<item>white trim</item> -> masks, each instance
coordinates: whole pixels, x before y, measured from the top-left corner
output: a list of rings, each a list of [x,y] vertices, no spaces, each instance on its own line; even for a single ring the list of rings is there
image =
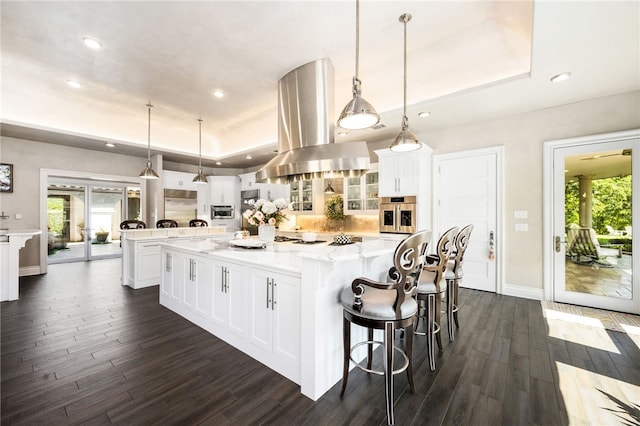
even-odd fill
[[[38,265],[33,266],[21,267],[19,269],[19,276],[28,276],[39,275],[41,274],[40,269],[41,269],[39,265]]]
[[[640,138],[640,129],[632,129],[623,131],[554,140],[546,141],[543,144],[543,292],[544,300],[550,301],[554,301],[553,288],[553,236],[554,232],[553,227],[553,175],[554,165],[553,161],[555,149],[583,145],[587,145],[613,141],[621,141]]]
[[[503,291],[503,295],[518,297],[527,299],[538,300],[543,300],[543,289],[538,288],[534,288],[513,284],[504,284]]]
[[[141,211],[144,212],[146,208],[146,188],[145,181],[141,178],[137,177],[113,175],[98,173],[93,173],[65,170],[41,168],[40,171],[40,228],[43,232],[40,241],[40,257],[39,274],[43,274],[47,273],[48,264],[47,229],[47,194],[48,182],[50,177],[59,177],[83,180],[96,181],[110,181],[123,184],[140,186],[141,190]]]
[[[440,161],[492,154],[496,154],[496,228],[495,251],[496,255],[495,259],[496,263],[496,294],[503,294],[504,288],[504,256],[502,256],[504,244],[504,194],[504,146],[496,146],[491,147],[440,154],[433,155],[432,187],[432,201],[437,199],[439,195],[437,190],[439,183],[439,173],[435,172],[440,168]],[[432,202],[432,208],[433,228],[437,229],[438,222],[436,202]]]

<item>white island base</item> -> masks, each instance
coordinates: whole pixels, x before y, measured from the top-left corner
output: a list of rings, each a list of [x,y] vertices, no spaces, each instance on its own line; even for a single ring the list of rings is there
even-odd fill
[[[7,301],[18,300],[19,296],[19,251],[26,245],[26,241],[37,235],[42,234],[40,230],[10,230],[2,234],[3,238],[8,240],[0,242],[0,301]]]
[[[162,244],[162,272],[160,294],[160,303],[291,380],[300,385],[302,393],[315,401],[341,379],[343,364],[342,329],[342,309],[339,299],[341,290],[350,284],[355,277],[364,276],[379,280],[383,279],[392,263],[392,257],[397,241],[374,240],[343,246],[331,246],[325,243],[310,246],[288,243],[277,243],[260,250],[233,248],[213,241],[201,242],[170,242]],[[352,325],[353,342],[366,339],[366,330]],[[363,359],[366,352],[364,346],[355,359]]]

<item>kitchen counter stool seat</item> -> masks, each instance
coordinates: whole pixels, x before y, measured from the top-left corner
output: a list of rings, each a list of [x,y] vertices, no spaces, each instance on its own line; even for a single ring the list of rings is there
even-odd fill
[[[343,344],[344,358],[341,397],[343,396],[347,385],[350,361],[354,362],[355,366],[369,373],[385,376],[385,391],[388,424],[394,424],[393,403],[393,375],[406,371],[410,388],[414,393],[412,350],[413,352],[413,326],[418,305],[414,298],[417,279],[422,268],[422,263],[431,235],[431,231],[422,231],[411,235],[400,243],[394,252],[394,265],[389,271],[389,282],[379,282],[363,277],[357,278],[341,292],[341,301],[343,308]],[[351,345],[351,323],[367,328],[368,340]],[[383,370],[372,370],[373,345],[383,345]],[[363,345],[367,345],[367,367],[362,367],[352,357],[352,352]],[[403,329],[405,337],[405,351],[394,345],[395,333],[397,329]],[[394,371],[394,355],[397,351],[404,359],[404,364]],[[373,329],[383,330],[383,341],[373,341]]]
[[[441,301],[447,288],[447,283],[444,276],[451,254],[454,239],[459,230],[456,226],[446,231],[439,239],[436,246],[436,254],[431,254],[426,256],[417,286],[417,298],[419,305],[414,334],[426,335],[429,364],[431,371],[435,371],[435,342],[442,351],[442,344],[440,330],[440,319]],[[420,319],[424,324],[423,332],[418,330],[420,325]],[[452,311],[448,309],[449,323],[452,319]]]
[[[445,279],[447,283],[447,310],[449,319],[453,319],[456,325],[454,329],[452,321],[448,322],[449,341],[455,341],[455,328],[459,328],[458,313],[458,295],[460,282],[464,275],[463,266],[465,253],[473,227],[473,225],[469,224],[461,229],[456,236],[453,246],[453,250],[445,274]]]
[[[126,220],[121,222],[119,226],[121,230],[134,229],[144,229],[147,227],[146,226],[145,222],[137,220]]]
[[[161,219],[156,222],[156,228],[176,228],[179,226],[178,225],[177,221],[170,219]]]
[[[198,219],[193,219],[189,221],[189,227],[207,227],[208,225],[207,221],[206,220]]]

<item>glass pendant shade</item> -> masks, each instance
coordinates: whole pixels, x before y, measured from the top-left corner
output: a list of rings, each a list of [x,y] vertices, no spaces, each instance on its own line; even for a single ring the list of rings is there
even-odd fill
[[[199,123],[199,164],[198,171],[197,175],[193,178],[192,182],[199,184],[208,184],[207,179],[203,172],[202,163],[201,145],[202,146],[201,140],[202,130],[201,132],[202,126],[202,119],[198,119]]]
[[[389,147],[391,151],[400,152],[413,151],[421,148],[422,144],[418,140],[416,136],[409,128],[407,113],[407,33],[406,24],[411,20],[412,16],[406,12],[399,17],[399,22],[403,23],[404,27],[404,98],[403,107],[404,105],[401,131]]]
[[[359,65],[359,0],[356,0],[356,38],[355,75],[353,78],[353,84],[352,88],[353,98],[344,108],[337,121],[339,127],[350,130],[355,130],[368,128],[377,124],[381,120],[379,115],[371,104],[361,97],[361,82],[358,77]]]

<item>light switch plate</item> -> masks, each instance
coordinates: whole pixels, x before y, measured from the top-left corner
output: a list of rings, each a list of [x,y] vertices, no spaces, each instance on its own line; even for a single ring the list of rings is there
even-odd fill
[[[21,220],[22,218],[22,214],[18,213],[15,214],[15,219],[17,220]]]
[[[528,216],[528,211],[524,211],[518,210],[519,211],[514,211],[514,218],[519,219],[526,219]]]
[[[519,223],[515,224],[515,231],[522,232],[527,232],[528,230],[528,224],[526,223]]]

